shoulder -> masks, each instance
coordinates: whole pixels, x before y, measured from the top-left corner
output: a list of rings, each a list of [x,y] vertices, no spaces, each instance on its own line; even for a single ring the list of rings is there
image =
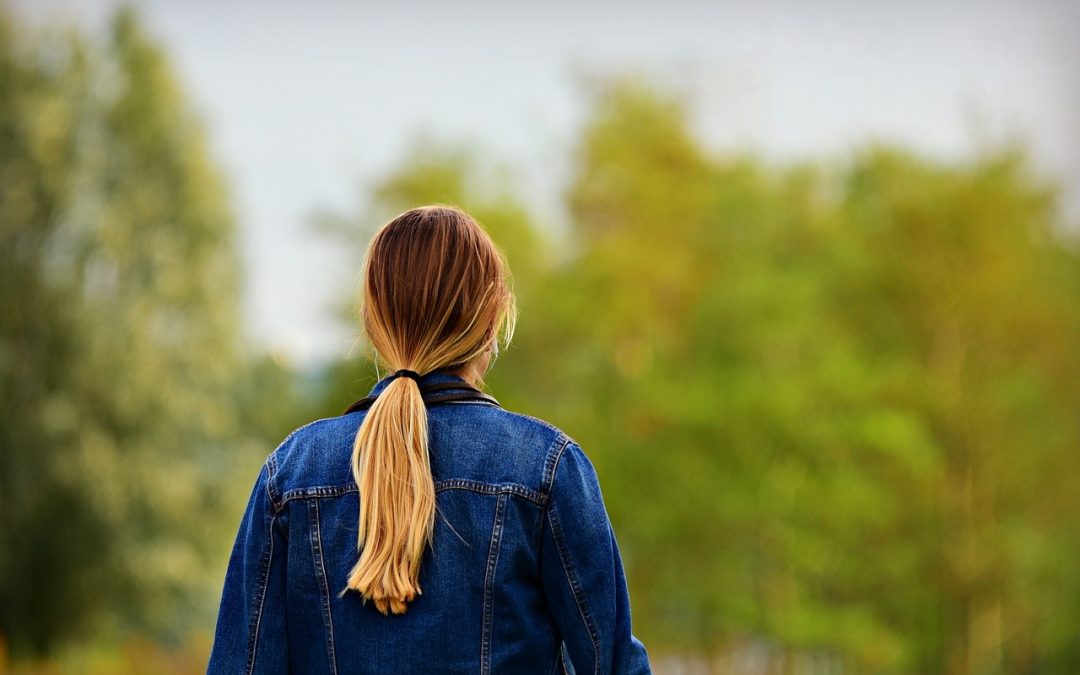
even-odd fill
[[[511,411],[501,408],[491,408],[491,415],[500,422],[507,433],[518,438],[520,447],[556,451],[561,447],[571,444],[576,444],[573,438],[561,428],[546,420],[523,413]]]
[[[330,488],[348,484],[351,480],[351,468],[348,461],[359,423],[363,420],[362,414],[352,414],[319,419],[300,426],[288,434],[267,458],[266,462],[271,494],[282,500],[297,490],[311,488]]]
[[[467,404],[449,404],[429,408],[430,437],[434,447],[440,450],[433,466],[437,476],[444,478],[461,478],[497,485],[517,484],[542,493],[550,486],[559,457],[574,440],[566,431],[545,419],[496,406]]]
[[[512,441],[504,447],[515,447],[526,456],[522,457],[523,462],[536,466],[538,462],[542,473],[538,476],[539,488],[544,494],[552,491],[556,475],[566,473],[566,466],[572,467],[572,471],[595,475],[592,463],[578,442],[559,426],[541,418],[499,408],[494,414],[499,416],[511,431]]]

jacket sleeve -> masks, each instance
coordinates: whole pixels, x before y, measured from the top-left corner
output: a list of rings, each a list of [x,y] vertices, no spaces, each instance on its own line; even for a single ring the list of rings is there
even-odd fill
[[[607,673],[629,674],[652,673],[644,645],[632,634],[629,597],[621,558],[593,465],[578,445],[572,441],[565,445],[555,464],[548,500],[544,510],[540,541],[540,568],[545,595],[575,672],[579,675]]]
[[[263,466],[251,494],[240,524],[226,572],[214,640],[207,671],[208,675],[241,675],[288,673],[288,659],[285,629],[286,511],[275,512],[273,455]]]

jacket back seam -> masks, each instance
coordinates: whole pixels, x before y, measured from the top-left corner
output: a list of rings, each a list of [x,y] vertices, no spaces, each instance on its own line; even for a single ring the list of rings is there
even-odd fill
[[[567,581],[570,587],[580,614],[590,638],[594,652],[594,672],[599,674],[601,653],[598,631],[586,604],[584,595],[578,578],[571,561],[561,526],[561,521],[555,508],[548,508],[547,517]]]
[[[483,622],[481,646],[481,675],[488,675],[491,671],[491,653],[493,625],[493,607],[494,581],[501,543],[505,510],[508,497],[507,493],[501,493],[497,500],[486,566],[484,590]]]
[[[267,544],[265,551],[260,560],[259,571],[256,580],[256,591],[253,600],[255,605],[249,629],[247,663],[246,667],[247,675],[253,675],[257,654],[258,638],[268,582],[269,572],[273,555],[273,524],[277,517],[276,513],[268,513],[265,519],[266,526]]]
[[[309,501],[309,523],[311,531],[310,540],[313,557],[313,563],[316,580],[320,590],[323,619],[326,632],[327,652],[331,674],[337,675],[338,671],[336,660],[335,639],[328,582],[322,550],[320,517],[318,500],[314,499]]]

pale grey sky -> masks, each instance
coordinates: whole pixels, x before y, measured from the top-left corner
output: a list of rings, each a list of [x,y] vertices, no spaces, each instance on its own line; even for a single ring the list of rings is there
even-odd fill
[[[227,170],[242,234],[246,268],[245,314],[252,335],[269,348],[302,363],[348,354],[356,329],[336,324],[329,305],[352,290],[359,264],[306,230],[310,214],[317,209],[355,210],[367,185],[392,166],[421,129],[447,139],[472,139],[490,151],[494,159],[520,167],[533,206],[549,219],[558,219],[558,194],[569,144],[585,115],[574,68],[608,71],[637,67],[688,93],[699,134],[716,149],[753,149],[779,161],[805,157],[842,158],[847,150],[870,139],[894,141],[943,157],[964,156],[980,144],[1016,134],[1030,141],[1041,169],[1067,183],[1073,205],[1080,203],[1080,4],[1066,0],[862,2],[833,0],[765,2],[513,2],[256,2],[139,0],[134,3],[152,32],[163,42],[208,127],[215,152]],[[16,12],[35,21],[61,19],[101,28],[117,3],[112,0],[15,0]]]

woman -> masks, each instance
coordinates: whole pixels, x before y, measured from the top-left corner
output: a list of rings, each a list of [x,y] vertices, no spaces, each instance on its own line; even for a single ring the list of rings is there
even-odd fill
[[[648,673],[646,649],[632,634],[628,593],[620,556],[592,463],[571,437],[544,421],[503,410],[495,399],[478,390],[500,342],[509,342],[517,315],[503,259],[485,231],[460,208],[436,205],[409,210],[382,227],[370,244],[363,272],[362,323],[370,344],[391,373],[341,416],[317,421],[292,432],[264,463],[242,520],[225,579],[209,673]]]

